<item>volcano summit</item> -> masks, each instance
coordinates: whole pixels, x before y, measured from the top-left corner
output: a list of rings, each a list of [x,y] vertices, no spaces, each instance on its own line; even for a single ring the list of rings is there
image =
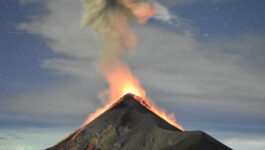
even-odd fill
[[[149,109],[147,104],[138,97],[132,94],[127,94],[117,102],[113,106],[91,122],[82,127],[54,146],[46,150],[232,150],[220,142],[219,142],[202,131],[183,131],[167,122]]]

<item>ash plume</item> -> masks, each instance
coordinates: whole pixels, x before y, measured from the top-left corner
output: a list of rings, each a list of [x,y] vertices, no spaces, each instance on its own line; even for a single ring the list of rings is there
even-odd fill
[[[138,81],[133,76],[130,70],[127,66],[123,61],[123,55],[128,51],[134,48],[136,44],[136,38],[130,28],[130,23],[135,22],[140,23],[144,23],[151,17],[155,14],[158,8],[153,5],[153,0],[82,0],[84,6],[84,10],[81,23],[83,27],[88,26],[92,27],[96,32],[100,38],[103,44],[100,56],[98,63],[98,68],[105,78],[110,85],[110,89],[106,92],[102,92],[107,94],[108,99],[118,99],[122,94],[122,87],[127,86],[137,86],[142,94],[142,95],[146,95],[144,91],[141,87]],[[124,77],[127,80],[123,80]]]

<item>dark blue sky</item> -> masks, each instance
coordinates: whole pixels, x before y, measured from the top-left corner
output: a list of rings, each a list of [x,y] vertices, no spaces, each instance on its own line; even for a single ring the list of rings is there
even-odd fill
[[[39,85],[51,80],[57,79],[50,71],[45,69],[41,68],[41,64],[44,59],[54,57],[55,55],[46,44],[45,40],[43,38],[18,29],[18,24],[29,21],[29,16],[41,14],[45,13],[45,10],[43,9],[41,4],[27,5],[20,5],[17,0],[9,0],[7,1],[0,1],[0,33],[1,31],[0,39],[1,43],[0,48],[1,49],[0,54],[0,97],[12,96],[16,93],[25,90],[36,87],[39,87]]]
[[[190,5],[174,7],[173,10],[176,14],[188,19],[191,21],[193,26],[198,27],[200,36],[205,36],[206,33],[210,36],[215,36],[230,35],[248,32],[265,32],[264,23],[265,25],[265,9],[264,11],[265,3],[263,0],[253,0],[255,1],[247,0],[242,0],[240,1],[230,2],[219,4],[215,4],[207,2],[198,3]]]

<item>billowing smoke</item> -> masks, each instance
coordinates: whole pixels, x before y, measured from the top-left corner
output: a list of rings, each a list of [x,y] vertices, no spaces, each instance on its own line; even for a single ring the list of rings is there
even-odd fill
[[[131,73],[130,69],[123,62],[123,55],[128,51],[134,48],[136,44],[136,39],[134,35],[129,26],[133,22],[144,23],[152,16],[156,13],[157,7],[153,5],[153,0],[82,0],[84,5],[84,9],[82,21],[82,26],[89,26],[93,28],[97,33],[100,38],[103,42],[103,44],[98,64],[99,71],[103,74],[110,86],[109,90],[106,92],[108,99],[113,100],[117,99],[125,94],[131,90],[134,90],[134,93],[138,93],[140,96],[145,97],[145,93],[137,80]]]

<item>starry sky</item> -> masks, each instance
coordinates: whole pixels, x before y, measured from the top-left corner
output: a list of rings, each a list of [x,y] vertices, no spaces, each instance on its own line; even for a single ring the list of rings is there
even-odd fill
[[[140,81],[146,91],[149,98],[169,113],[174,113],[178,122],[187,130],[203,130],[235,150],[244,150],[251,149],[260,150],[265,147],[265,42],[265,0],[158,0],[159,12],[144,25],[133,24],[132,27],[138,39],[138,46],[126,56],[126,61],[131,68],[133,73]],[[102,76],[97,72],[96,65],[99,44],[90,28],[80,28],[82,6],[79,0],[0,0],[0,150],[35,150],[42,149],[52,146],[80,126],[86,118],[102,105],[96,94],[105,89],[107,85]]]

